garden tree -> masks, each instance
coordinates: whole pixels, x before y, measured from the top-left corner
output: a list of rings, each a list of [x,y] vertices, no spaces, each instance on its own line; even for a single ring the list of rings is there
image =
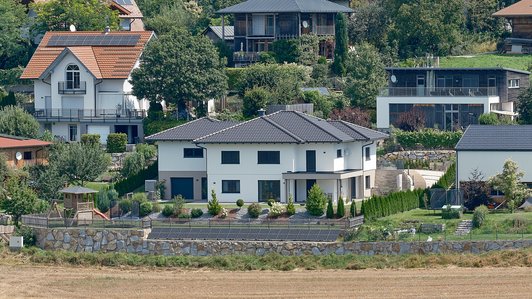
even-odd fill
[[[258,63],[250,66],[243,69],[238,79],[237,87],[239,95],[243,97],[246,91],[258,87],[262,87],[269,91],[272,96],[271,101],[272,104],[288,104],[299,98],[301,94],[301,89],[310,79],[309,68],[293,64],[280,65],[276,64],[262,64]]]
[[[311,215],[315,216],[319,216],[323,215],[325,207],[327,203],[327,198],[321,189],[318,184],[314,184],[311,188],[308,193],[307,200],[305,205],[307,212]]]
[[[384,5],[383,0],[379,0],[375,1],[368,1],[367,3],[363,3],[353,8],[354,12],[348,20],[348,33],[351,44],[359,44],[365,42],[367,42],[379,49],[384,49],[387,45],[387,34],[389,27],[390,19]]]
[[[145,157],[141,153],[135,152],[126,156],[124,159],[122,167],[120,170],[120,174],[123,178],[127,178],[134,175],[138,174],[141,171],[146,167],[146,161]]]
[[[504,18],[494,17],[493,13],[497,12],[501,7],[500,0],[471,0],[465,1],[466,15],[466,27],[469,32],[476,34],[483,33],[496,38],[499,38],[504,31]]]
[[[83,185],[86,182],[95,180],[101,174],[106,171],[111,162],[110,156],[98,145],[75,143],[66,144],[64,143],[55,144],[50,152],[49,165],[56,168],[61,174],[65,175],[68,183],[74,183]]]
[[[4,181],[8,176],[10,172],[9,168],[7,164],[7,159],[5,155],[6,154],[0,153],[0,189],[3,184]]]
[[[348,107],[341,109],[333,109],[331,113],[329,114],[329,118],[333,120],[341,120],[355,124],[361,126],[369,128],[371,127],[371,120],[370,116],[368,112],[364,111],[357,107],[354,108]]]
[[[342,197],[341,196],[338,198],[337,209],[337,217],[339,218],[343,218],[345,215],[345,210],[344,201]]]
[[[119,24],[118,11],[110,9],[106,1],[96,0],[52,0],[48,1],[40,1],[30,5],[31,9],[36,13],[35,26],[34,30],[39,33],[43,33],[47,31],[64,31],[69,30],[69,25],[75,25],[77,31],[103,31],[108,26],[112,29],[119,30]]]
[[[225,73],[223,61],[218,57],[217,50],[208,38],[204,36],[193,36],[189,33],[181,29],[176,29],[162,36],[149,44],[141,58],[140,67],[134,70],[131,75],[134,95],[140,98],[145,98],[151,101],[173,103],[177,104],[179,110],[186,108],[186,101],[191,101],[196,104],[207,99],[220,97],[227,91],[227,77]]]
[[[478,119],[479,124],[484,125],[499,125],[500,123],[498,118],[496,114],[491,112],[492,113],[485,113],[480,115]]]
[[[0,195],[0,209],[3,209],[8,214],[13,216],[14,223],[18,226],[18,223],[22,215],[45,212],[48,208],[47,202],[39,199],[34,191],[29,186],[26,174],[22,173],[19,173],[10,177],[5,182],[4,187]]]
[[[404,131],[418,131],[424,128],[425,124],[425,115],[423,111],[416,108],[414,108],[409,111],[401,113],[398,118],[395,124],[396,127]]]
[[[12,91],[10,91],[6,97],[2,98],[0,105],[1,107],[12,106],[16,106],[17,102],[16,101],[15,93]]]
[[[246,91],[243,98],[243,107],[242,112],[243,116],[248,118],[256,116],[259,109],[265,109],[271,101],[272,96],[269,91],[262,87],[257,87]]]
[[[299,54],[299,43],[298,39],[281,39],[273,42],[272,47],[275,58],[278,63],[294,63],[298,60]]]
[[[213,216],[219,215],[222,210],[222,207],[220,203],[218,202],[215,190],[213,188],[211,191],[211,200],[208,201],[207,209],[208,209],[209,214],[211,214]]]
[[[0,133],[5,134],[23,137],[32,138],[38,138],[39,134],[39,125],[37,121],[33,116],[29,114],[20,107],[16,106],[6,106],[0,110]]]
[[[108,190],[105,188],[101,188],[98,193],[97,196],[97,200],[96,205],[99,210],[103,213],[106,213],[109,209],[111,204],[108,195]]]
[[[386,76],[385,67],[376,48],[368,43],[364,43],[355,46],[355,50],[348,53],[345,61],[346,77],[346,88],[345,93],[351,100],[351,105],[373,110],[376,106],[376,98],[380,89],[386,85]]]
[[[303,34],[299,39],[299,53],[297,61],[300,64],[304,65],[311,66],[315,65],[318,61],[319,47],[319,39],[317,35],[313,34]]]
[[[356,204],[354,200],[351,201],[350,210],[350,217],[354,217],[357,216],[356,209]]]
[[[331,198],[328,199],[328,200],[326,212],[326,216],[329,220],[330,219],[334,218],[334,214],[333,203]]]
[[[37,165],[30,167],[29,171],[30,177],[32,181],[32,185],[38,193],[39,198],[50,201],[53,199],[57,199],[61,198],[60,190],[65,187],[68,181],[67,177],[58,169],[55,163],[52,163],[47,165]]]
[[[311,76],[312,80],[311,85],[317,87],[326,86],[330,84],[330,79],[328,78],[329,72],[329,66],[326,61],[322,64],[319,59],[317,64],[313,65],[312,68]]]
[[[31,54],[29,50],[30,43],[23,33],[24,27],[28,25],[29,21],[28,15],[24,6],[19,1],[9,0],[0,0],[0,67],[2,69],[13,68],[19,65],[25,65]]]
[[[519,96],[518,95],[517,107],[517,111],[519,115],[519,122],[522,124],[532,124],[532,87],[528,87],[528,88],[521,92]]]
[[[502,173],[496,175],[490,178],[489,181],[490,185],[495,189],[503,192],[507,205],[512,213],[517,207],[521,205],[524,199],[529,196],[530,193],[528,189],[525,184],[521,183],[524,173],[519,170],[517,163],[508,158],[504,164]]]
[[[189,30],[195,26],[198,18],[197,14],[192,13],[185,8],[183,1],[177,0],[171,1],[156,1],[160,4],[149,8],[158,11],[152,15],[151,11],[149,17],[145,17],[145,24],[146,30],[153,30],[159,36],[170,32],[178,28],[183,28]],[[151,1],[142,1],[146,3]],[[150,2],[156,2],[155,0]]]
[[[329,96],[322,95],[321,93],[315,90],[310,91],[304,91],[302,94],[302,98],[305,103],[312,103],[314,108],[314,112],[316,115],[316,112],[321,113],[321,117],[327,117],[331,112],[333,106],[333,102],[331,100]]]
[[[289,196],[287,205],[286,210],[288,215],[290,216],[295,215],[296,211],[295,204],[294,206],[294,201],[292,195],[290,194]]]
[[[485,180],[482,172],[475,168],[471,173],[467,181],[460,182],[460,187],[463,193],[464,199],[464,205],[468,210],[472,211],[477,207],[481,205],[487,205],[490,198],[490,186]]]
[[[347,17],[342,13],[337,13],[335,21],[335,39],[334,60],[332,66],[332,72],[338,76],[344,76],[346,73],[346,63],[348,51],[348,44],[347,21]]]
[[[395,7],[387,11],[393,16],[393,23],[388,37],[390,42],[397,41],[400,58],[406,58],[415,56],[423,57],[428,53],[440,56],[445,56],[450,54],[452,49],[461,42],[461,33],[464,25],[463,0],[451,0],[447,1],[433,0],[416,0],[414,1],[387,1],[390,2],[395,2]]]

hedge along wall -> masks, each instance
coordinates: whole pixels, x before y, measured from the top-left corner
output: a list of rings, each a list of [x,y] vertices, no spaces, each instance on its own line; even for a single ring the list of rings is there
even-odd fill
[[[384,217],[398,213],[418,208],[422,206],[425,190],[421,189],[417,189],[413,191],[408,190],[391,193],[385,196],[373,196],[362,202],[361,213],[364,215],[365,219],[372,220],[377,218]]]
[[[442,131],[431,129],[425,129],[427,130],[408,132],[410,131],[404,131],[398,130],[393,132],[393,134],[396,138],[397,142],[405,149],[414,149],[420,146],[427,149],[453,149],[464,133],[460,131],[450,132],[452,131]]]
[[[121,196],[138,188],[142,186],[145,182],[145,180],[153,179],[153,178],[157,177],[158,173],[158,161],[155,162],[135,175],[131,176],[116,182],[114,186],[119,195]]]

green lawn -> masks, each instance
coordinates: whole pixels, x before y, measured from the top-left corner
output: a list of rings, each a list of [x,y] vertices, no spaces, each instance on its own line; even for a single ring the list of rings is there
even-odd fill
[[[86,188],[89,188],[98,191],[102,188],[109,186],[110,184],[106,182],[86,182],[85,185]]]
[[[440,59],[440,67],[503,67],[522,70],[528,70],[529,67],[532,66],[532,55],[516,55],[486,54],[482,54],[471,57],[444,57]]]

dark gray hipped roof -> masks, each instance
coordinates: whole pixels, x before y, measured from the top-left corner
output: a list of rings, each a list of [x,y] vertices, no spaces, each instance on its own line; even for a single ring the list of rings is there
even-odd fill
[[[195,139],[203,136],[208,135],[226,128],[236,125],[239,122],[229,121],[221,121],[207,117],[204,117],[163,131],[147,137],[146,136],[146,140],[155,141],[191,141]]]
[[[532,151],[532,125],[502,125],[498,126],[492,125],[472,125],[467,128],[462,137],[455,147],[456,151]]]
[[[301,112],[293,111],[279,111],[272,114],[260,117],[254,119],[194,140],[197,143],[336,143],[363,140],[372,140],[386,138],[387,135],[365,128],[353,125],[351,126],[338,124],[334,120],[330,122]]]
[[[337,13],[341,12],[348,13],[353,12],[353,10],[342,5],[325,0],[249,0],[217,11],[218,14],[252,13],[286,13],[290,12],[311,13]]]

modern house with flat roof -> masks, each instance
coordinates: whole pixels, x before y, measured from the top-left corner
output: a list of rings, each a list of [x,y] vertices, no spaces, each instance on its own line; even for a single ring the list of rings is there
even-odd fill
[[[335,21],[336,14],[354,12],[349,6],[349,1],[305,0],[249,0],[220,10],[216,13],[222,16],[222,27],[225,27],[225,15],[232,15],[234,20],[234,34],[231,38],[234,42],[234,61],[236,66],[249,64],[259,61],[259,53],[265,51],[271,51],[274,40],[297,38],[305,34],[315,34],[320,38],[319,55],[332,59],[334,51]],[[225,34],[221,39],[226,40]],[[222,29],[222,33],[226,32]]]
[[[388,78],[388,87],[382,89],[377,99],[377,129],[388,130],[391,126],[396,124],[401,114],[416,109],[422,112],[425,118],[425,127],[446,130],[465,129],[469,124],[478,124],[478,117],[482,114],[492,112],[510,117],[516,117],[516,102],[521,91],[529,87],[529,72],[525,71],[498,67],[492,68],[451,68],[426,67],[422,68],[387,68]]]
[[[159,168],[160,176],[167,180],[168,197],[180,194],[189,199],[201,200],[211,196],[209,190],[215,190],[218,199],[222,202],[235,202],[238,198],[248,202],[262,202],[272,199],[286,203],[290,195],[297,202],[306,202],[308,190],[316,183],[334,201],[340,196],[347,200],[358,199],[370,196],[375,181],[376,159],[376,142],[387,137],[387,135],[373,130],[342,121],[329,121],[295,111],[280,111],[267,115],[258,117],[246,122],[234,124],[206,119],[202,119],[147,137],[147,140],[159,141]]]
[[[505,52],[519,54],[528,54],[532,53],[532,0],[521,0],[494,13],[493,16],[506,18],[512,30],[511,36],[505,40]]]
[[[132,86],[129,82],[131,72],[139,66],[139,60],[147,43],[154,36],[152,31],[120,31],[116,32],[47,32],[26,67],[20,79],[32,79],[34,83],[35,108],[34,115],[41,125],[41,130],[50,130],[55,137],[67,141],[79,141],[82,133],[100,134],[102,144],[105,143],[109,133],[127,133],[129,143],[138,142],[144,138],[142,121],[146,115],[149,106],[147,100],[136,98],[132,93]]]
[[[523,183],[532,183],[532,125],[502,125],[498,126],[484,125],[471,125],[467,129],[455,148],[456,152],[456,165],[457,173],[456,177],[457,183],[469,180],[473,171],[476,170],[480,171],[486,180],[495,175],[502,172],[504,164],[509,158],[518,164],[520,170],[524,172]]]

